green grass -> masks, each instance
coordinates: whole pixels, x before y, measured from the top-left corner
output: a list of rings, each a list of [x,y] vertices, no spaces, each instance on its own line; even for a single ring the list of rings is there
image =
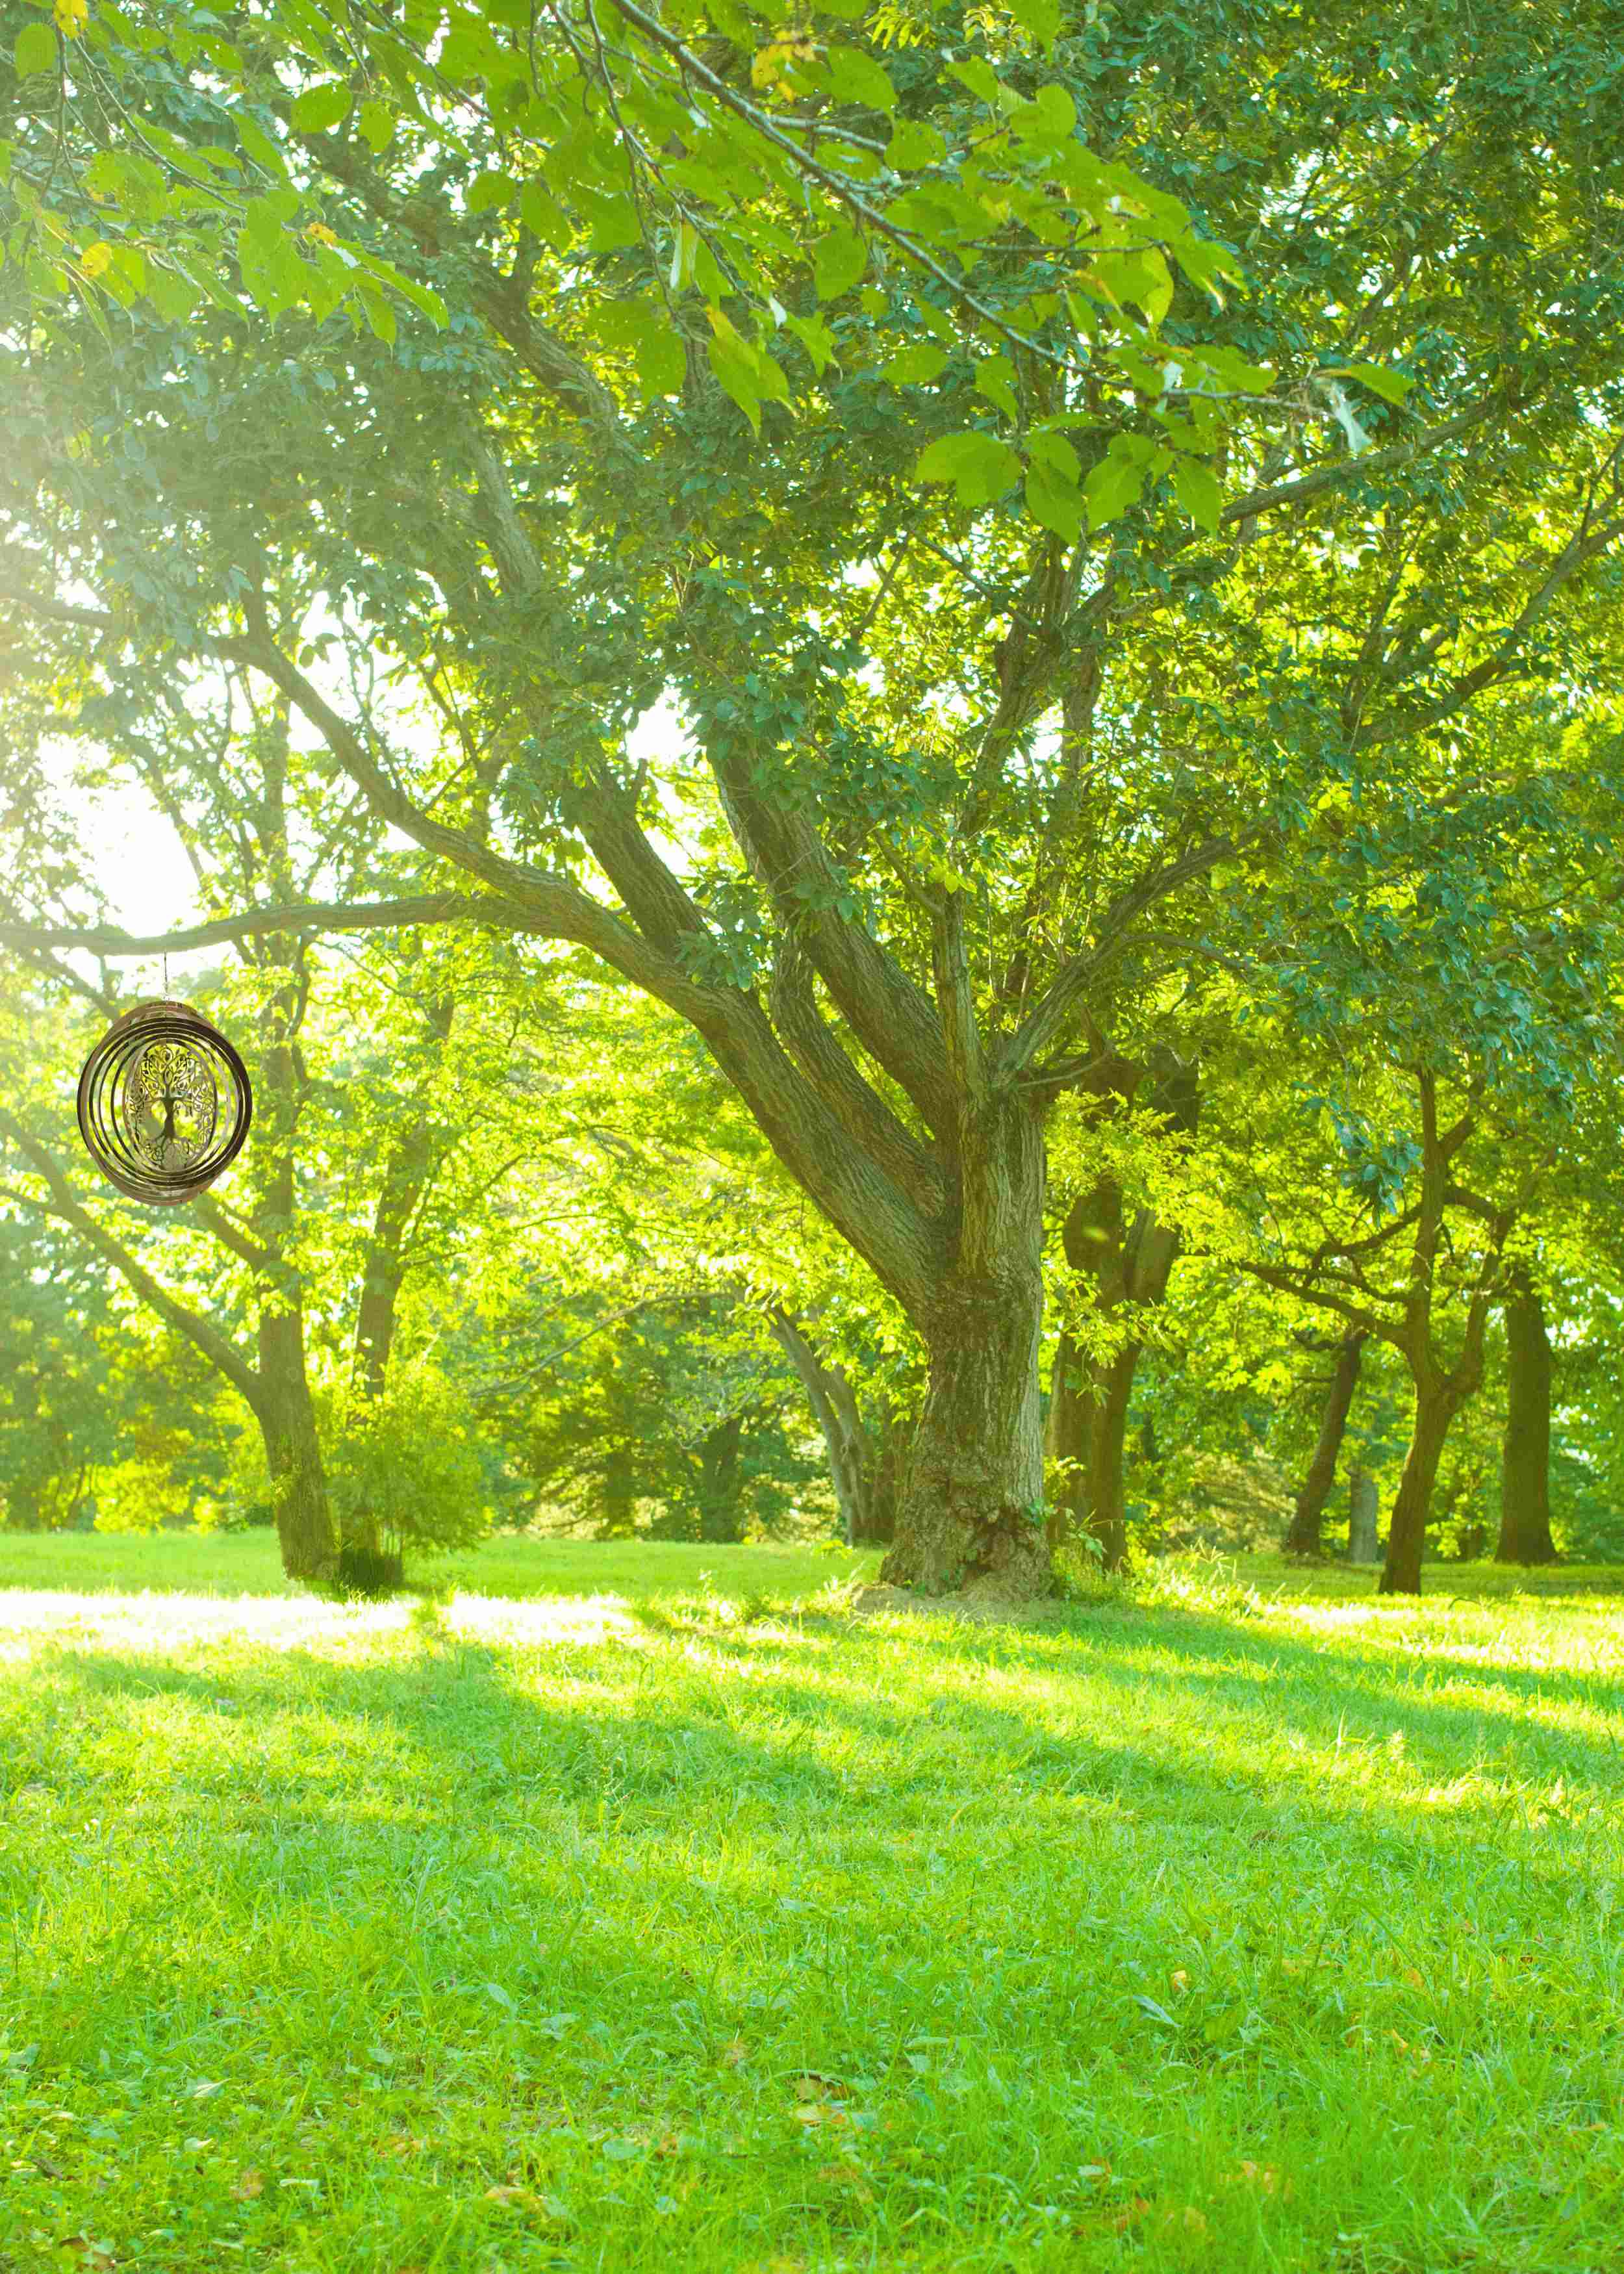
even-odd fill
[[[1452,1567],[1421,1604],[1389,1604],[1259,1562],[1226,1579],[1186,1568],[1041,1629],[851,1618],[810,1593],[838,1560],[752,1550],[493,1547],[449,1608],[281,1600],[257,1542],[0,1541],[0,1583],[82,1591],[1,1600],[0,2265],[320,2274],[519,2274],[522,2270],[1147,2270],[1516,2274],[1624,2268],[1624,1618],[1602,1593],[1518,1594]],[[213,1594],[86,1593],[111,1550],[125,1588],[209,1588]],[[803,1612],[747,1617],[743,1604],[799,1593]]]
[[[518,1598],[614,1593],[639,1598],[695,1591],[712,1577],[718,1588],[767,1589],[778,1599],[816,1592],[833,1579],[872,1569],[879,1558],[828,1547],[706,1547],[660,1542],[598,1544],[541,1541],[511,1534],[492,1538],[477,1549],[430,1566],[431,1575],[467,1593]],[[304,1595],[282,1573],[275,1534],[268,1526],[214,1536],[176,1531],[150,1535],[76,1533],[23,1535],[0,1532],[0,1590],[20,1588],[99,1593],[175,1591],[222,1597]]]

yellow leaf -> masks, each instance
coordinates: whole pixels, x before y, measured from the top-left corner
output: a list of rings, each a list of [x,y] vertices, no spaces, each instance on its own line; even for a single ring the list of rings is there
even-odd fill
[[[87,20],[88,11],[87,0],[56,0],[52,15],[57,29],[64,39],[74,40],[80,35]]]
[[[228,2190],[236,2200],[244,2201],[254,2199],[262,2194],[264,2187],[263,2174],[256,2168],[250,2168],[243,2172]]]
[[[98,241],[86,248],[80,257],[80,265],[86,275],[93,280],[105,274],[111,265],[114,258],[113,247],[105,241]]]

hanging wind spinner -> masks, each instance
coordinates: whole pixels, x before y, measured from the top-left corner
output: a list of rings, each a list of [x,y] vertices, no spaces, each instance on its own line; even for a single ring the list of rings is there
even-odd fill
[[[152,1205],[180,1205],[200,1193],[229,1167],[247,1137],[252,1112],[252,1089],[243,1061],[232,1045],[192,1005],[160,998],[139,1004],[121,1016],[92,1050],[80,1073],[77,1112],[83,1141],[101,1171],[124,1194]]]

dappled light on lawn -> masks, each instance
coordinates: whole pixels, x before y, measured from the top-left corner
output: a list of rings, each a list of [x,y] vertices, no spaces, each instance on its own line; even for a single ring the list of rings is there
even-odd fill
[[[608,2266],[680,2274],[1094,2267],[1287,2269],[1605,2264],[1624,2195],[1616,1909],[1624,1874],[1624,1620],[1617,1597],[1495,1594],[1394,1608],[1319,1600],[1282,1566],[1184,1566],[1036,1625],[858,1612],[794,1557],[741,1549],[697,1570],[645,1551],[643,1585],[611,1585],[636,1551],[539,1546],[558,1591],[347,1607],[308,1598],[10,1589],[0,1600],[5,1897],[13,1950],[0,2097],[16,2216],[44,2237],[80,2233],[87,2199],[111,2263],[198,2274],[221,2264],[448,2274]]]

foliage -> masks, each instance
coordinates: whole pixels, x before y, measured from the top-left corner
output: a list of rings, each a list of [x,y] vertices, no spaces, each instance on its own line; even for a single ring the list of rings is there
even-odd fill
[[[961,501],[987,502],[1019,484],[1036,521],[1069,534],[1118,516],[1160,473],[1204,523],[1216,523],[1217,487],[1203,460],[1217,439],[1216,400],[1268,382],[1232,351],[1166,331],[1178,271],[1217,304],[1239,267],[1232,250],[1194,225],[1179,199],[1080,139],[1076,88],[1055,49],[1063,14],[1047,0],[965,19],[949,49],[904,37],[852,0],[801,25],[736,1],[648,13],[629,0],[525,12],[503,4],[410,8],[401,19],[282,0],[223,26],[163,0],[125,11],[64,0],[49,24],[9,6],[11,118],[0,190],[11,252],[44,324],[65,298],[110,332],[126,310],[178,325],[212,308],[275,322],[295,311],[363,324],[392,346],[402,311],[455,332],[458,252],[519,239],[526,266],[603,267],[635,279],[600,315],[592,345],[600,383],[633,384],[649,403],[680,393],[702,351],[717,384],[758,433],[768,406],[808,409],[807,379],[853,362],[839,303],[877,319],[878,370],[904,397],[938,378],[960,334],[981,335],[976,393],[959,425],[919,452],[916,480],[954,484]],[[1116,445],[1084,480],[1062,401],[1045,417],[1021,397],[1012,350],[1065,381],[1115,384],[1145,404],[1154,440]],[[425,184],[459,181],[462,225],[401,261],[377,229]],[[1347,375],[1397,401],[1410,382],[1362,362]]]
[[[469,1548],[482,1538],[491,1524],[483,1468],[457,1389],[425,1355],[397,1367],[380,1396],[371,1397],[350,1391],[332,1397],[323,1449],[327,1473],[342,1517],[368,1517],[395,1554],[440,1554]]]
[[[736,1541],[830,1524],[825,1470],[809,1439],[808,1415],[796,1380],[767,1336],[761,1316],[720,1297],[663,1303],[657,1297],[624,1315],[594,1321],[590,1308],[565,1314],[558,1325],[576,1344],[532,1389],[523,1464],[540,1502],[562,1508],[604,1539],[624,1538],[641,1529],[659,1539]]]

